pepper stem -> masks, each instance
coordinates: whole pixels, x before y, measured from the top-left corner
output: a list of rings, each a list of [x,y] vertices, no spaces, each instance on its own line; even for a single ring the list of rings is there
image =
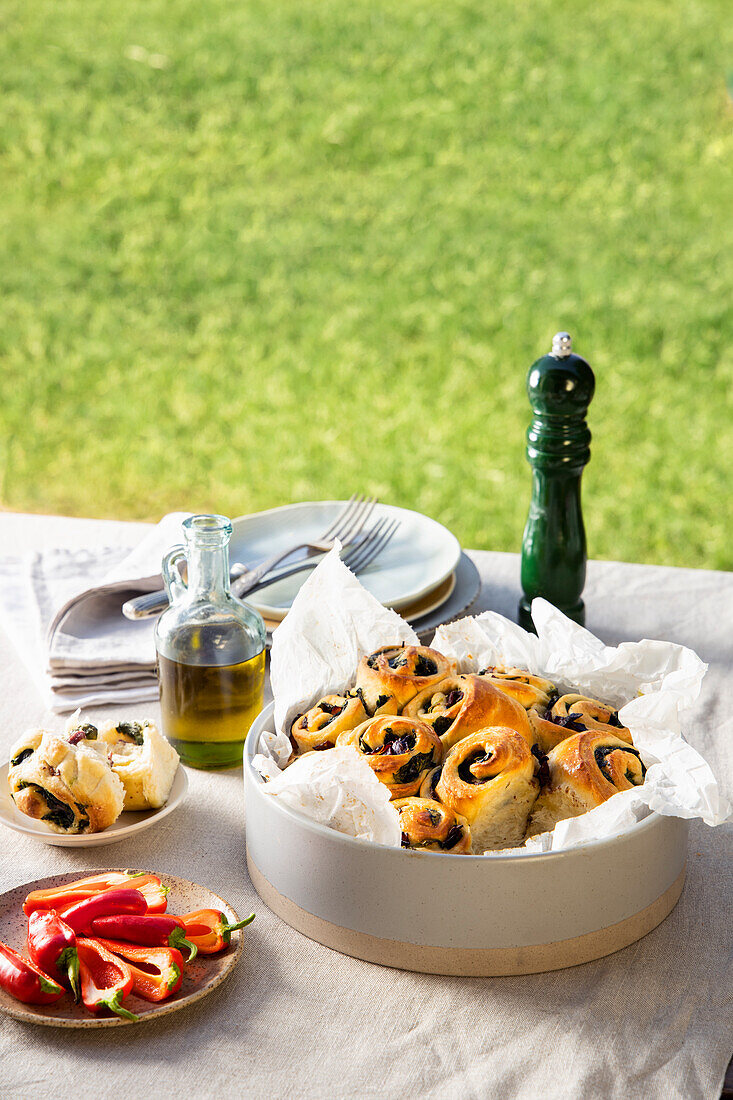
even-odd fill
[[[78,954],[76,948],[71,946],[64,949],[59,956],[56,964],[58,969],[67,975],[74,997],[75,1003],[79,1003],[81,997]]]
[[[103,1004],[116,1014],[121,1017],[135,1022],[139,1022],[139,1017],[128,1010],[121,1005],[121,990],[117,989],[112,995],[102,999],[101,1003]]]
[[[187,962],[191,962],[195,958],[198,953],[198,947],[185,937],[185,930],[180,927],[176,927],[170,934],[168,942],[170,947],[180,950],[183,948],[187,949],[189,953]]]
[[[224,922],[222,926],[222,932],[229,932],[241,929],[251,923],[255,918],[255,914],[253,913],[247,917],[236,923],[231,924]]]

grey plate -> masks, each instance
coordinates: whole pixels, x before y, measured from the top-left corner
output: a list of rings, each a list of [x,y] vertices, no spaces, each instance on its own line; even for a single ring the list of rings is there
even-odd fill
[[[230,946],[221,954],[197,957],[185,967],[181,989],[168,1000],[156,1004],[131,995],[125,999],[124,1006],[139,1016],[138,1026],[148,1019],[172,1013],[206,996],[227,978],[241,957],[244,949],[243,931],[233,932]],[[69,1028],[88,1028],[136,1026],[134,1022],[115,1016],[93,1016],[82,1004],[76,1005],[69,994],[53,1005],[37,1006],[24,1004],[0,989],[0,1010],[13,1018],[36,1024]],[[0,940],[24,955],[27,922],[21,906],[30,890],[49,888],[76,881],[90,874],[100,874],[111,868],[59,874],[23,884],[0,895]],[[217,895],[203,886],[169,875],[159,874],[159,879],[170,889],[168,909],[173,913],[193,912],[205,908],[219,908],[232,924],[241,919],[232,908]]]

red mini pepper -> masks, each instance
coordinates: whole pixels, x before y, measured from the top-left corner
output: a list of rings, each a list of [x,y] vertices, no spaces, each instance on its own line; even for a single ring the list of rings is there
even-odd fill
[[[137,915],[125,913],[121,914],[98,917],[91,921],[89,932],[96,937],[127,941],[139,945],[154,947],[170,947],[180,950],[187,949],[189,963],[197,955],[197,947],[186,938],[182,919],[168,914],[155,914]]]
[[[232,931],[240,929],[251,923],[256,918],[254,913],[239,922],[229,924],[225,916],[220,910],[212,909],[203,909],[180,917],[188,940],[196,946],[201,954],[213,954],[223,950],[230,943]]]
[[[125,1008],[121,1003],[132,990],[134,981],[132,972],[125,961],[115,956],[102,945],[93,939],[82,937],[77,942],[80,967],[82,998],[85,1007],[95,1014],[107,1009],[126,1019],[137,1021],[138,1017]]]
[[[64,993],[63,987],[47,975],[33,962],[25,959],[10,947],[0,942],[0,987],[25,1004],[46,1005],[56,1002]]]
[[[26,916],[36,909],[54,909],[64,916],[64,910],[87,898],[121,887],[138,889],[146,898],[149,912],[164,912],[167,906],[168,888],[163,886],[159,877],[149,873],[132,874],[124,870],[123,872],[109,872],[78,880],[53,888],[33,891],[26,897],[23,908]]]
[[[147,910],[147,902],[140,891],[131,889],[111,890],[79,902],[64,912],[64,920],[76,934],[87,933],[94,918],[122,913],[144,914]]]
[[[179,989],[182,981],[184,962],[180,951],[169,947],[149,947],[135,946],[123,942],[101,939],[97,940],[104,948],[125,960],[133,976],[133,993],[148,1001],[157,1002],[165,1000]],[[139,969],[144,965],[148,970]]]
[[[36,910],[29,916],[27,940],[30,958],[42,970],[51,974],[60,974],[62,982],[71,988],[76,1002],[80,1001],[79,966],[75,934],[71,927],[53,911]]]

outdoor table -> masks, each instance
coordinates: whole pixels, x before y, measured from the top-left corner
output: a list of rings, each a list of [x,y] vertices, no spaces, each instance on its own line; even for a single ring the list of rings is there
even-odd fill
[[[119,867],[154,869],[201,883],[227,899],[242,916],[254,910],[258,917],[246,931],[245,955],[230,980],[193,1006],[156,1021],[121,1028],[75,1031],[30,1025],[0,1016],[0,1095],[9,1096],[166,1097],[170,1096],[367,1097],[636,1098],[717,1098],[733,1044],[730,971],[725,972],[731,945],[731,824],[713,830],[698,821],[691,826],[687,880],[681,900],[668,918],[641,941],[609,957],[567,970],[521,977],[451,978],[392,970],[340,955],[301,936],[268,911],[249,882],[245,860],[242,770],[210,773],[190,769],[187,802],[153,829],[116,845],[85,849],[51,847],[4,828],[0,830],[0,891],[49,874]],[[590,561],[585,594],[588,628],[609,644],[644,638],[668,639],[691,647],[710,665],[703,690],[683,732],[703,752],[730,796],[733,752],[733,573]],[[0,554],[55,546],[103,546],[147,527],[102,521],[0,514]],[[8,638],[0,632],[0,760],[24,729],[53,720]],[[483,581],[473,613],[489,608],[514,618],[520,593],[518,555],[470,551]],[[90,708],[88,719],[117,716],[119,708]],[[158,705],[144,704],[126,709],[155,717]]]

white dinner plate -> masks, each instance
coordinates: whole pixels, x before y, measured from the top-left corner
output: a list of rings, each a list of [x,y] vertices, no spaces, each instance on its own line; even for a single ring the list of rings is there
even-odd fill
[[[160,809],[136,812],[123,812],[113,824],[101,832],[84,834],[69,834],[57,833],[44,823],[21,813],[12,800],[7,780],[9,766],[7,762],[0,767],[0,823],[10,829],[33,837],[50,845],[65,847],[84,847],[99,846],[116,843],[155,825],[172,812],[182,803],[187,793],[188,781],[184,767],[179,764],[167,802]]]
[[[399,520],[399,528],[385,549],[359,577],[362,584],[383,604],[398,610],[416,601],[446,580],[456,568],[461,554],[460,546],[454,535],[439,523],[419,513],[390,505],[377,504],[370,515],[369,526],[385,516]],[[234,519],[229,560],[251,566],[280,550],[302,541],[317,540],[346,506],[346,502],[323,501],[290,505]],[[293,576],[272,584],[244,598],[266,618],[281,618],[289,609],[294,598],[310,572],[305,570]]]

